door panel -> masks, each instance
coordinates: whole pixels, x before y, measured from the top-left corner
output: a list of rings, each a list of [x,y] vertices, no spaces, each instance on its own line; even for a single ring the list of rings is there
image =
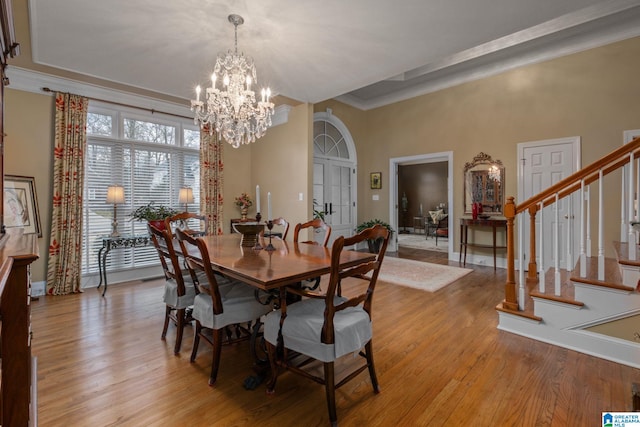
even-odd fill
[[[575,139],[570,138],[565,140],[541,141],[537,143],[522,144],[521,150],[522,168],[522,201],[526,200],[574,173],[577,169],[577,162],[575,158]],[[544,231],[544,266],[545,270],[553,266],[555,262],[554,239],[556,220],[555,209],[558,209],[558,257],[561,268],[567,268],[572,269],[578,257],[579,239],[579,220],[571,213],[578,211],[578,197],[572,196],[561,200],[543,209],[543,225],[540,224],[540,214],[536,214],[536,232],[539,236],[541,225]],[[539,253],[529,255],[529,215],[524,215],[524,236],[525,266],[531,256],[538,257]],[[570,241],[567,236],[567,224],[573,231],[573,237]],[[571,256],[571,260],[567,259],[568,249]]]

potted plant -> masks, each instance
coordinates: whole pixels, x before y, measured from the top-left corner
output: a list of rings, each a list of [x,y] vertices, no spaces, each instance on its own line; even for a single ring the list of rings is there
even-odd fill
[[[165,219],[178,213],[178,211],[172,208],[162,205],[156,205],[153,201],[145,205],[141,206],[136,209],[129,215],[132,220],[146,221],[158,229],[163,230],[165,226],[164,221]]]
[[[369,220],[361,223],[356,227],[356,232],[359,233],[368,228],[373,227],[378,224],[383,226],[388,229],[390,234],[393,233],[393,230],[389,224],[379,219]],[[381,238],[376,240],[367,240],[370,252],[375,253],[379,252],[380,245],[382,242]]]

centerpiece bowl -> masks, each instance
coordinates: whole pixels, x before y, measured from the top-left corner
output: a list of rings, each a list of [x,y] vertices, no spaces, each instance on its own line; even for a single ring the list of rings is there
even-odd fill
[[[264,224],[254,223],[236,223],[232,226],[238,233],[242,234],[241,242],[241,246],[246,247],[254,247],[258,239],[259,234],[264,230]]]

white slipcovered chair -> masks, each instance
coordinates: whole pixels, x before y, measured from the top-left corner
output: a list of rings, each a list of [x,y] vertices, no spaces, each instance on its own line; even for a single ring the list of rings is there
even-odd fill
[[[250,339],[252,328],[256,328],[261,316],[272,310],[271,306],[261,304],[257,299],[253,288],[248,284],[216,274],[212,268],[207,247],[203,239],[195,237],[177,228],[175,232],[181,247],[181,251],[192,274],[205,274],[207,281],[200,280],[198,287],[200,292],[194,299],[192,316],[196,323],[191,362],[195,361],[201,337],[213,347],[211,374],[209,378],[209,385],[215,385],[219,368],[222,343],[231,344]]]
[[[372,351],[372,335],[371,306],[373,294],[389,238],[389,231],[381,225],[377,225],[349,238],[339,236],[333,244],[331,250],[331,268],[327,291],[323,294],[295,287],[285,287],[286,292],[302,296],[301,301],[287,305],[286,295],[281,295],[281,308],[266,315],[264,333],[273,376],[267,386],[267,391],[273,394],[280,366],[325,385],[330,420],[333,425],[337,425],[337,418],[335,400],[335,390],[364,370],[368,368],[374,392],[379,392]],[[352,246],[367,239],[383,239],[379,250],[373,261],[364,261],[347,268],[340,268],[340,258],[344,247]],[[356,352],[365,359],[365,363],[359,366],[338,383],[334,376],[334,363],[339,357]],[[340,282],[347,278],[355,278],[368,282],[366,289],[357,295],[349,298],[336,295]],[[324,363],[324,374],[321,378],[304,369],[311,359],[315,359]],[[300,353],[301,357],[293,358],[289,356],[289,350]]]

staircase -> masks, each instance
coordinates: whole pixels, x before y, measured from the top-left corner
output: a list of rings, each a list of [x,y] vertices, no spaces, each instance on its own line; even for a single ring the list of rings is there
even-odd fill
[[[510,196],[504,210],[507,221],[507,281],[505,287],[505,298],[496,308],[499,315],[499,329],[581,352],[640,369],[640,343],[632,334],[619,338],[589,330],[593,327],[640,314],[640,248],[637,243],[638,237],[634,224],[640,222],[640,214],[635,206],[640,193],[640,137],[632,141],[519,205]],[[622,191],[620,207],[621,232],[617,239],[605,239],[602,219],[606,195],[601,197],[592,205],[594,197],[590,197],[591,187],[598,188],[598,195],[604,195],[603,184],[604,177],[622,168]],[[558,237],[564,229],[567,233],[579,229],[580,251],[576,265],[571,271],[561,268],[558,261]],[[579,198],[580,211],[561,219],[558,214],[559,201],[570,196]],[[555,236],[553,266],[543,266],[542,241],[547,236]],[[524,221],[528,218],[530,242],[528,264],[525,263],[522,246],[516,251],[516,242],[524,242]],[[536,222],[536,215],[556,215],[552,230],[536,230],[537,222],[542,229],[542,220]],[[615,253],[615,258],[605,258],[605,245]],[[591,245],[591,230],[597,230],[596,243]],[[591,257],[591,246],[597,246],[597,254]],[[607,217],[611,218],[611,202],[607,206]],[[571,221],[578,221],[578,227],[573,226]],[[515,225],[519,228],[515,239]],[[518,277],[516,281],[516,264],[518,268]],[[569,252],[566,259],[573,259]],[[595,210],[599,215],[590,215]],[[636,330],[640,332],[640,321]],[[560,236],[569,239],[573,236]]]

